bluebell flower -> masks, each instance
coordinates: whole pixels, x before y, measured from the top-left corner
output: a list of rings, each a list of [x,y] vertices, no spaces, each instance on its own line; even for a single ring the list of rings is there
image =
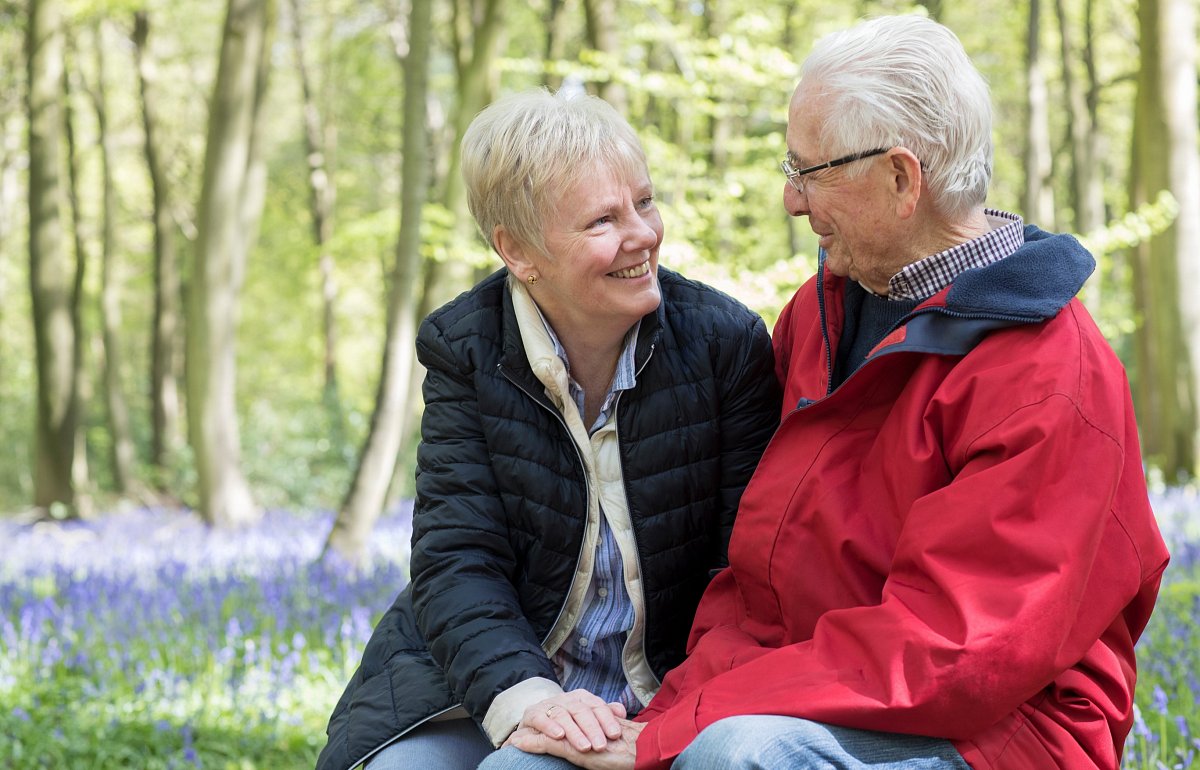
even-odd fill
[[[1160,685],[1156,684],[1153,689],[1152,696],[1152,707],[1155,712],[1165,716],[1168,712],[1169,699],[1167,695]]]

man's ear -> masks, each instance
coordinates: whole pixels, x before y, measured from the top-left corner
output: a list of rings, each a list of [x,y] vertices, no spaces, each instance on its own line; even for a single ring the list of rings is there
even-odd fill
[[[912,151],[904,147],[900,146],[890,149],[886,156],[890,166],[891,191],[894,196],[897,216],[903,220],[913,216],[922,193],[923,171],[920,161]]]
[[[495,249],[509,271],[513,275],[522,282],[526,281],[530,275],[535,273],[535,264],[529,259],[530,249],[501,225],[497,225],[493,230],[492,241]]]

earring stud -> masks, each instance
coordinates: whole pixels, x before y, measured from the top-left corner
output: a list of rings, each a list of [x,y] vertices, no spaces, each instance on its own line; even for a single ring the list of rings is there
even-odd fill
[[[531,274],[526,278],[528,285],[532,286],[536,284],[539,280],[538,276],[534,274]]]

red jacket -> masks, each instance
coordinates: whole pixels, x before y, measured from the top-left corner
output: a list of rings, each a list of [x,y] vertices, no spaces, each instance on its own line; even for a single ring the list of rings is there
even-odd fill
[[[649,721],[638,741],[637,768],[665,768],[708,724],[736,714],[779,714],[865,729],[945,737],[976,769],[1116,768],[1132,721],[1136,641],[1149,618],[1168,557],[1147,499],[1134,416],[1123,368],[1075,294],[1094,263],[1073,239],[1028,229],[1026,246],[988,268],[969,271],[910,315],[839,388],[829,393],[830,371],[841,328],[844,281],[830,275],[806,283],[783,312],[774,332],[778,373],[785,390],[783,419],[743,496],[730,548],[730,567],[717,574],[700,603],[685,662],[671,672],[639,721]]]

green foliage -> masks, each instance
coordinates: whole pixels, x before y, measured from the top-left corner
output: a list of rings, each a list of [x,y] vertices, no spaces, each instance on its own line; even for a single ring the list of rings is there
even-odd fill
[[[287,10],[275,47],[264,135],[270,179],[258,242],[247,266],[238,334],[238,404],[246,466],[260,499],[271,505],[331,505],[341,498],[373,407],[383,347],[387,298],[399,220],[403,65],[396,32],[402,4],[301,0],[308,63],[331,144],[326,159],[337,193],[329,251],[334,261],[338,355],[336,400],[324,391],[319,253],[313,244],[300,91]],[[644,142],[666,228],[661,264],[726,290],[771,320],[816,266],[816,243],[805,221],[787,217],[776,161],[783,152],[787,102],[805,53],[817,37],[866,15],[925,11],[912,0],[869,0],[844,6],[780,0],[679,3],[668,0],[633,0],[617,4],[619,46],[613,53],[590,50],[581,5],[565,4],[559,57],[547,62],[545,6],[505,3],[506,44],[489,83],[494,94],[563,80],[591,91],[613,82],[625,88],[626,114]],[[148,344],[153,279],[150,189],[142,155],[141,109],[129,35],[133,10],[145,6],[151,19],[150,48],[159,70],[160,134],[180,232],[180,258],[192,247],[209,101],[224,17],[224,4],[74,0],[66,7],[84,83],[95,83],[94,22],[105,21],[109,105],[118,196],[117,262],[123,283],[124,376],[140,460],[149,455]],[[34,377],[21,183],[23,68],[0,70],[0,401],[0,510],[18,509],[29,501]],[[1101,259],[1098,321],[1124,357],[1134,325],[1128,269],[1116,244],[1167,223],[1161,208],[1125,217],[1130,116],[1137,59],[1135,6],[1121,0],[1096,0],[1095,21],[1106,206],[1114,226],[1088,237]],[[1017,211],[1023,182],[1025,5],[982,0],[974,4],[944,4],[942,20],[955,30],[991,85],[995,109],[996,164],[990,204]],[[442,203],[453,138],[458,60],[469,53],[471,24],[463,24],[455,41],[451,4],[439,4],[431,31],[434,37],[431,86],[432,190],[425,211],[422,253],[427,261],[461,262],[486,271],[497,263],[484,243]],[[111,487],[108,431],[98,367],[98,170],[94,117],[84,89],[76,89],[82,167],[83,243],[93,262],[88,265],[84,317],[89,333],[85,425],[94,493]],[[1054,185],[1062,222],[1068,222],[1069,148],[1064,109],[1051,112],[1055,151]],[[0,4],[0,51],[16,62],[24,54],[21,4]],[[178,496],[188,499],[193,474],[185,451],[165,470],[140,469],[142,477],[165,476]],[[1056,20],[1048,9],[1042,20],[1048,82],[1060,83]],[[1081,42],[1082,6],[1069,0],[1067,9]]]
[[[245,714],[213,708],[207,717],[190,721],[180,718],[168,704],[155,704],[133,697],[133,692],[115,693],[121,700],[115,703],[98,702],[88,690],[86,682],[65,674],[49,680],[33,682],[0,711],[0,731],[8,745],[0,753],[12,768],[80,770],[156,770],[179,767],[180,758],[196,757],[198,766],[236,770],[260,770],[312,768],[325,720],[315,717],[301,724],[272,725],[264,729],[247,729]],[[194,692],[191,699],[210,697],[205,692]]]
[[[1129,249],[1165,231],[1179,215],[1179,204],[1170,191],[1162,190],[1155,200],[1128,212],[1099,231],[1082,236],[1080,240],[1098,259],[1119,250]]]

